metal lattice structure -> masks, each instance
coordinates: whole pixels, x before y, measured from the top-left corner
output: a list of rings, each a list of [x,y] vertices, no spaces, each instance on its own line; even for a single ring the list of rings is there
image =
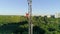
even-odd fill
[[[32,17],[31,19],[32,15],[32,0],[27,0],[28,2],[28,7],[29,19],[29,34],[33,34],[33,27],[32,24],[33,26],[32,21]]]

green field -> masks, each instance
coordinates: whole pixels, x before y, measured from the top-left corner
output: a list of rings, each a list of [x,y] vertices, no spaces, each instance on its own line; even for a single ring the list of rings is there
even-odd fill
[[[14,15],[10,16],[4,16],[0,15],[0,34],[28,34],[28,19],[26,17],[22,16],[15,16],[17,15],[13,16]],[[48,18],[45,16],[46,17],[36,16],[32,16],[32,23],[34,24],[33,29],[33,34],[60,34],[60,18],[56,18],[52,17]]]

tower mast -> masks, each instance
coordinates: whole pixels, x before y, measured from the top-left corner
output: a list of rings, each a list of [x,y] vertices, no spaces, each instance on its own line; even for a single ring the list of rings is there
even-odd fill
[[[33,26],[32,21],[32,0],[27,0],[28,2],[28,7],[29,19],[29,34],[33,34],[33,28],[32,24]]]

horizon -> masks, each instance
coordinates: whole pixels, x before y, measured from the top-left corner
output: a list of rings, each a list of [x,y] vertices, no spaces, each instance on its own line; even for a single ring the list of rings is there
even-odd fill
[[[27,0],[0,0],[0,15],[25,15],[28,11],[28,4]],[[32,11],[33,15],[54,15],[58,12],[59,14],[60,10],[60,1],[59,3],[60,0],[32,0]]]

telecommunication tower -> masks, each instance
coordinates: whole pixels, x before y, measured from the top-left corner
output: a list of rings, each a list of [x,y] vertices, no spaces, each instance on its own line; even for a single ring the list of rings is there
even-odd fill
[[[28,7],[29,19],[29,34],[33,34],[33,29],[32,18],[32,0],[27,0],[28,2]]]

